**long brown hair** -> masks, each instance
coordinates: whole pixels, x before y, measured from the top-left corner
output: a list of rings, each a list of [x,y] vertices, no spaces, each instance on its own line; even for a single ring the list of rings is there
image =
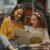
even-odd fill
[[[23,13],[21,18],[20,19],[20,20],[23,24],[25,17],[25,10],[24,5],[20,4],[17,4],[13,10],[12,11],[10,15],[11,20],[12,20],[16,19],[14,17],[14,11],[18,10],[19,9],[23,9],[24,12]]]
[[[40,15],[40,14],[36,12],[31,15],[36,15],[38,20],[38,27],[47,28],[47,24],[45,18]]]

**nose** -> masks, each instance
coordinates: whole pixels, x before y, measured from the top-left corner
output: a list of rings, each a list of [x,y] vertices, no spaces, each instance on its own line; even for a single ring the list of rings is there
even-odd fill
[[[21,15],[18,15],[19,18]]]
[[[31,23],[34,23],[34,21],[31,21]]]

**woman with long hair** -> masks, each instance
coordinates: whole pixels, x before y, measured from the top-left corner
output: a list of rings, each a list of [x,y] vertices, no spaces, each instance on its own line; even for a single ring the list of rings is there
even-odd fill
[[[10,15],[11,16],[9,16],[6,18],[4,20],[1,26],[1,34],[5,35],[9,41],[11,38],[13,38],[14,34],[15,36],[14,28],[24,29],[23,23],[24,23],[25,14],[24,10],[25,10],[23,5],[21,4],[17,4],[16,6],[12,11]],[[9,45],[4,44],[7,46],[9,46],[9,48],[13,48],[11,46],[10,47],[8,42],[7,44]],[[2,39],[4,39],[3,37]],[[17,35],[17,37],[18,37],[18,36]],[[5,41],[4,40],[4,42],[5,42]]]

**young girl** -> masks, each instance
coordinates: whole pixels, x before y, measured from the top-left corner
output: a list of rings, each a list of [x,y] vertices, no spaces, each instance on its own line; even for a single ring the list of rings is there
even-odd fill
[[[30,32],[30,35],[29,35],[30,37],[35,35],[35,36],[41,37],[42,38],[42,43],[46,43],[46,42],[49,42],[49,36],[48,36],[47,25],[46,22],[42,16],[40,16],[37,12],[34,12],[31,17],[31,20],[30,20],[31,26],[29,27],[29,30],[28,30]],[[33,43],[33,39],[32,39],[32,43]],[[31,40],[31,39],[30,40]],[[31,42],[31,41],[30,42]]]

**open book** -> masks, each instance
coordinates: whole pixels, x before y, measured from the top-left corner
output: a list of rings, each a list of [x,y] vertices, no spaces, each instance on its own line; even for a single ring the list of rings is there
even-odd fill
[[[40,39],[40,40],[42,40],[42,38],[39,32],[37,35],[36,33],[33,32],[33,33],[26,32],[25,30],[20,29],[16,28],[14,30],[16,36],[19,36],[19,38],[16,39],[16,42],[20,44],[31,44],[32,41],[34,40],[35,43],[36,40],[35,40],[37,38],[38,39],[37,41]],[[32,41],[30,41],[32,39]],[[40,38],[38,39],[38,38]],[[33,39],[32,38],[33,38]],[[35,39],[34,39],[35,38]]]

